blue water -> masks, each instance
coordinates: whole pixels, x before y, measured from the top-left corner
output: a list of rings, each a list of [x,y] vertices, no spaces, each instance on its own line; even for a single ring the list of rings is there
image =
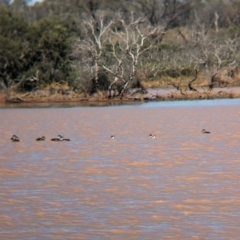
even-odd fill
[[[88,108],[93,107],[100,107],[98,108],[113,107],[133,107],[150,108],[171,108],[180,107],[178,108],[185,107],[204,107],[227,106],[231,106],[240,105],[240,99],[219,99],[211,100],[213,99],[209,100],[192,100],[184,101],[186,100],[178,101],[157,101],[137,102],[139,101],[133,102],[108,102],[99,104],[97,103],[93,103],[89,104],[88,102],[84,103],[83,102],[79,103],[75,102],[71,103],[72,102],[60,103],[12,103],[4,104],[0,105],[0,109],[17,108],[59,108],[82,107]]]

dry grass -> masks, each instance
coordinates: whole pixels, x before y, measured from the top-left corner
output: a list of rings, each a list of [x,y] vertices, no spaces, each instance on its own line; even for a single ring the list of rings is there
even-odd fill
[[[1,94],[0,92],[0,103],[2,103],[6,102],[8,97],[6,93],[2,92]]]
[[[195,78],[193,77],[195,76],[182,76],[175,78],[169,76],[165,76],[160,79],[152,80],[146,80],[141,82],[143,86],[147,89],[154,88],[173,88],[173,85],[170,83],[180,84],[182,88],[182,89],[186,89],[189,82],[190,81]],[[211,78],[202,74],[200,76],[200,73],[196,81],[195,80],[193,86],[196,87],[205,87],[209,85],[210,81]]]
[[[167,85],[165,81],[158,80],[154,80],[152,81],[143,81],[142,84],[145,89],[156,88],[167,88]]]
[[[236,98],[240,98],[240,92],[231,92],[221,91],[217,93],[209,92],[200,92],[202,93],[196,92],[188,92],[185,94],[184,95],[179,92],[171,93],[165,96],[158,96],[157,99],[164,100],[190,100],[209,99],[227,99]]]
[[[112,101],[116,102],[121,101],[121,102],[134,101],[160,100],[164,101],[171,100],[185,100],[208,99],[213,99],[236,98],[240,98],[240,92],[228,91],[224,91],[224,87],[223,90],[216,93],[214,92],[195,92],[187,91],[183,93],[179,91],[175,91],[173,92],[169,91],[169,93],[162,95],[157,94],[156,96],[152,96],[141,94],[137,96],[132,96],[128,95],[121,99],[119,98],[109,99],[104,95],[98,94],[94,96],[87,96],[84,94],[76,94],[76,93],[69,95],[64,95],[56,93],[49,96],[37,96],[32,94],[28,94],[24,96],[20,94],[13,95],[12,93],[10,99],[4,94],[0,94],[0,102],[4,103],[5,102],[23,102],[30,103],[65,102],[80,102],[85,101],[90,103],[93,102],[105,102]]]
[[[68,84],[68,83],[61,84],[56,82],[52,83],[52,84],[47,86],[41,89],[44,90],[48,91],[52,90],[61,91],[66,91],[70,90],[70,88]]]
[[[45,94],[45,92],[42,92],[42,94],[35,94],[34,92],[32,93],[28,93],[24,94],[18,93],[12,93],[8,95],[8,96],[4,94],[0,94],[0,102],[16,102],[14,103],[21,102],[37,103],[48,102],[71,102],[82,101],[87,99],[84,94],[79,94],[73,93],[69,95],[64,95],[60,93],[49,94]]]
[[[6,93],[4,92],[0,93],[0,103],[11,102],[41,103],[56,102],[80,102],[85,101],[90,103],[105,102],[127,102],[136,101],[159,100],[165,101],[166,100],[182,100],[205,99],[235,98],[240,98],[240,91],[234,88],[230,89],[222,88],[222,90],[217,92],[213,90],[212,92],[208,92],[207,90],[210,82],[209,78],[203,75],[199,75],[196,81],[194,81],[193,87],[199,90],[199,92],[188,91],[187,88],[188,84],[195,76],[176,78],[165,77],[158,80],[150,81],[142,81],[142,85],[147,89],[149,89],[150,94],[126,95],[121,99],[118,97],[112,99],[108,99],[106,93],[99,92],[91,96],[86,94],[73,92],[67,84],[54,83],[48,86],[36,91],[26,93],[22,93],[10,92]],[[165,94],[158,95],[151,95],[151,89],[166,89]],[[239,86],[240,76],[236,75],[233,82],[231,80],[231,86]],[[176,91],[172,83],[180,84],[182,91]]]

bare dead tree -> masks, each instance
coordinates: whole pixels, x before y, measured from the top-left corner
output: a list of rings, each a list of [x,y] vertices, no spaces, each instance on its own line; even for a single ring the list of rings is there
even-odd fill
[[[208,91],[211,92],[213,88],[216,83],[216,79],[214,78],[220,73],[215,73],[215,74],[211,76],[211,79],[209,85]]]
[[[191,55],[194,60],[195,64],[200,65],[205,67],[206,72],[216,72],[211,75],[213,76],[217,72],[218,72],[225,68],[237,59],[237,54],[239,51],[239,44],[237,39],[233,39],[227,38],[218,34],[218,20],[219,16],[217,12],[215,12],[214,18],[210,25],[206,26],[199,18],[196,11],[194,11],[194,21],[191,32],[192,36],[192,51]],[[213,26],[216,31],[210,31]]]
[[[219,32],[219,28],[218,23],[219,16],[217,12],[215,10],[213,23],[215,28],[216,33],[217,32]]]
[[[114,80],[111,83],[108,88],[108,98],[112,97],[111,96],[112,87],[119,81],[121,81],[126,84],[126,80],[124,78],[124,70],[123,63],[124,59],[126,59],[128,55],[130,50],[129,41],[129,33],[127,28],[126,31],[126,39],[123,40],[127,43],[123,45],[122,47],[118,40],[117,42],[114,42],[114,36],[116,35],[121,38],[122,38],[122,34],[121,34],[115,29],[116,30],[112,31],[112,36],[109,40],[111,44],[112,48],[112,56],[114,59],[116,63],[112,69],[111,68],[106,66],[104,62],[102,65],[102,67],[109,73],[114,76]],[[117,43],[120,50],[120,54],[117,54],[116,49],[116,47]],[[122,24],[125,28],[125,25],[123,21],[121,21]]]
[[[164,34],[160,27],[154,28],[148,25],[147,24],[146,19],[140,18],[135,19],[133,13],[128,21],[124,19],[119,15],[117,20],[112,20],[108,25],[104,26],[103,21],[101,21],[99,34],[96,34],[92,22],[88,22],[87,25],[91,31],[89,32],[93,38],[88,38],[80,43],[81,47],[80,48],[85,55],[86,61],[90,56],[93,67],[87,69],[92,71],[92,73],[97,84],[99,69],[101,67],[108,73],[114,77],[108,87],[108,97],[111,97],[111,93],[114,85],[118,82],[121,82],[122,88],[119,93],[122,98],[127,88],[131,87],[131,85],[136,78],[139,61],[141,56],[153,47],[154,38],[158,38],[160,34]],[[107,46],[105,45],[111,46],[110,57],[110,61],[107,61],[103,53],[103,46]],[[121,30],[119,30],[114,26],[118,26]],[[155,37],[156,32],[158,32],[158,36]],[[151,41],[146,41],[151,38]],[[109,58],[109,51],[108,56]]]
[[[132,17],[131,21],[129,25],[126,25],[126,23],[122,21],[124,27],[126,31],[126,33],[129,37],[130,34],[130,40],[128,36],[127,38],[128,43],[125,41],[128,51],[128,53],[131,58],[132,71],[131,72],[128,80],[124,85],[121,91],[121,95],[122,97],[124,92],[128,86],[133,80],[136,75],[136,70],[138,66],[139,58],[143,53],[152,47],[152,45],[146,46],[144,45],[149,33],[144,33],[143,29],[140,29],[140,24],[144,22],[144,20],[140,18],[136,20]]]
[[[92,92],[96,92],[98,91],[99,83],[99,74],[100,62],[102,57],[103,51],[103,46],[104,44],[107,40],[107,35],[113,23],[113,21],[105,22],[105,18],[102,14],[98,19],[93,19],[84,22],[84,28],[85,34],[87,38],[79,40],[75,46],[76,46],[76,51],[79,52],[85,67],[85,70],[91,74],[92,75],[91,79],[93,80],[93,85]]]
[[[191,81],[190,80],[188,84],[188,88],[191,92],[192,91],[198,92],[197,89],[192,86],[193,82],[197,80],[198,75],[198,71],[199,70],[195,69],[195,76]]]

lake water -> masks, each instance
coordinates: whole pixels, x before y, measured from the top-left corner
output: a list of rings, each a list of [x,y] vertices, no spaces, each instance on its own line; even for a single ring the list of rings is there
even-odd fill
[[[20,108],[1,108],[0,141],[0,239],[16,239],[20,240],[33,239],[85,239],[103,240],[108,239],[185,239],[240,239],[240,110],[240,100],[222,100],[167,102],[156,102],[123,106],[95,107],[67,107],[53,106],[46,108],[39,106],[32,108],[24,106]],[[71,142],[53,142],[49,140],[59,134],[71,138]],[[22,140],[18,143],[13,143],[10,139],[14,133]],[[44,135],[48,139],[43,142],[35,142],[36,138]],[[201,134],[203,128],[209,130],[212,134]],[[151,139],[147,136],[151,133],[156,135],[156,139]],[[115,139],[109,138],[112,134],[116,135]]]

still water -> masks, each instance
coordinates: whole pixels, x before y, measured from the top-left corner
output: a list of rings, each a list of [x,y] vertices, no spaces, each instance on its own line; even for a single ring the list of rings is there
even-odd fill
[[[20,240],[33,239],[92,239],[96,240],[115,239],[217,239],[240,239],[240,100],[191,101],[151,103],[123,106],[97,107],[45,107],[0,108],[0,150],[0,239],[16,239]],[[71,142],[52,142],[49,140],[59,134],[69,138]],[[11,142],[10,138],[15,133],[22,140],[18,143]],[[44,135],[48,140],[36,143],[35,139]],[[209,130],[212,134],[201,134],[203,128]],[[156,135],[156,139],[151,139],[147,136],[151,133]],[[115,139],[109,138],[112,134],[116,135]]]

